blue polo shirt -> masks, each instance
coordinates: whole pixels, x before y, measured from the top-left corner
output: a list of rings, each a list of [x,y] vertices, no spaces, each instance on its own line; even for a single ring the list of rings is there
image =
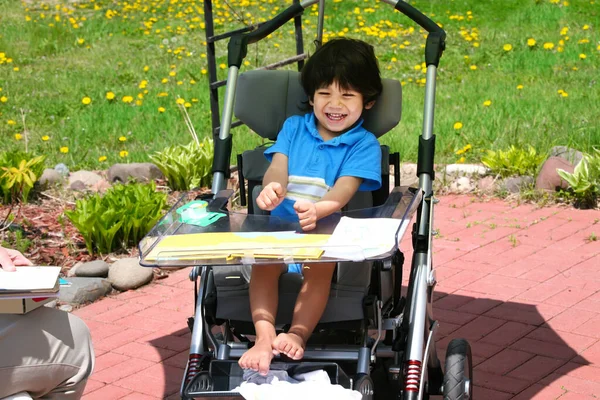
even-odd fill
[[[351,176],[364,179],[358,191],[370,191],[377,190],[381,185],[381,149],[376,137],[370,132],[363,128],[361,120],[350,130],[335,138],[325,141],[321,137],[317,129],[315,114],[311,112],[303,116],[292,116],[285,121],[282,129],[278,135],[276,143],[265,151],[265,155],[270,162],[274,153],[282,153],[288,157],[288,190],[285,200],[270,214],[290,219],[298,219],[292,205],[299,199],[304,199],[315,202],[324,196],[341,176]]]

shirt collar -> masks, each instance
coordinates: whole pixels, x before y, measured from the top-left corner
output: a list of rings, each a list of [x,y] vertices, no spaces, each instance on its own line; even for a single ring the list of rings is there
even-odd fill
[[[361,117],[355,124],[352,128],[341,135],[325,143],[330,144],[336,146],[340,144],[352,145],[361,139],[365,135],[365,130],[362,126],[363,120]],[[309,113],[305,114],[304,119],[305,125],[307,129],[311,134],[315,138],[319,141],[324,142],[318,131],[316,122],[316,118],[314,112]]]

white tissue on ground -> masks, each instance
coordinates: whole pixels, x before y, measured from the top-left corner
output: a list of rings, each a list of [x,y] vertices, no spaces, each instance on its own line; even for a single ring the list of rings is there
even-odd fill
[[[280,381],[276,376],[271,383],[258,385],[254,383],[243,382],[239,387],[232,390],[238,392],[246,399],[257,400],[279,400],[283,398],[287,400],[325,399],[348,400],[362,400],[362,395],[357,391],[346,389],[340,385],[332,385],[327,371],[322,370],[318,370],[292,376],[300,383],[292,383],[285,381]]]

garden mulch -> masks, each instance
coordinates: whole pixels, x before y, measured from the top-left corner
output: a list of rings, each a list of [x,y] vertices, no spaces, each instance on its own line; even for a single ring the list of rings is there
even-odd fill
[[[449,340],[460,337],[468,339],[473,350],[475,398],[488,400],[577,399],[594,399],[600,397],[600,239],[600,210],[579,210],[564,206],[539,207],[529,204],[519,204],[496,199],[480,199],[472,196],[442,195],[435,211],[435,227],[440,233],[434,240],[434,259],[438,282],[435,296],[434,315],[440,322],[437,346],[442,360]],[[96,366],[87,386],[84,399],[177,399],[191,337],[185,320],[193,314],[193,284],[188,278],[189,269],[182,269],[139,289],[108,297],[75,311],[90,327],[96,353]],[[403,239],[403,249],[410,248],[409,236]],[[405,250],[408,261],[411,251]]]

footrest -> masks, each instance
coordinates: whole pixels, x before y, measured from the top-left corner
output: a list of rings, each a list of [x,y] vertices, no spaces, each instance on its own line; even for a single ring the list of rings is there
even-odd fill
[[[185,389],[184,398],[189,399],[213,399],[230,400],[244,398],[237,392],[231,391],[240,386],[243,381],[243,371],[235,360],[213,360],[210,364],[209,371],[200,372],[192,379]],[[274,362],[272,365],[277,369],[287,371],[288,375],[292,376],[317,370],[324,370],[328,375],[332,384],[337,384],[347,389],[352,389],[351,381],[337,363],[317,362],[283,363]]]

